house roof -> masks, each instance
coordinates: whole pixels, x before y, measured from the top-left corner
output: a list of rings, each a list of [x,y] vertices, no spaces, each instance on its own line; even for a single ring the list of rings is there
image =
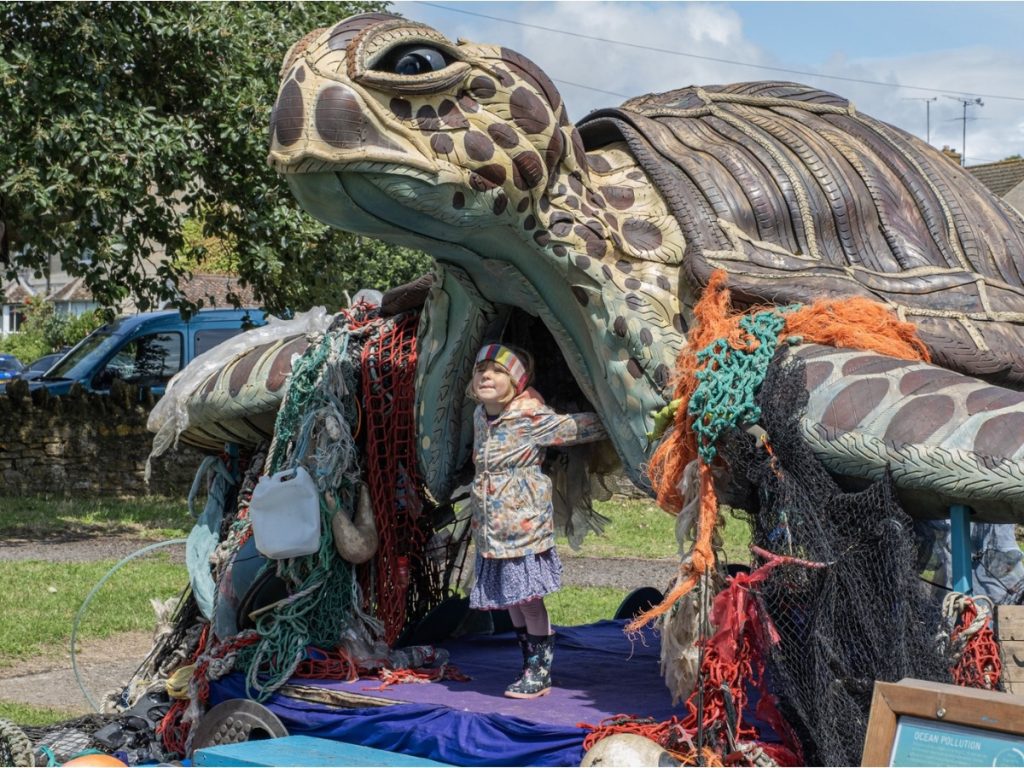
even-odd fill
[[[982,184],[997,196],[1003,197],[1017,186],[1024,181],[1024,158],[1017,157],[1005,159],[997,162],[967,167],[966,170],[976,177]]]
[[[217,307],[228,307],[233,306],[228,299],[228,293],[233,293],[238,296],[242,306],[256,306],[255,294],[250,286],[243,287],[239,285],[238,277],[233,276],[206,274],[195,274],[190,281],[180,283],[179,287],[184,297],[190,301],[204,300],[204,305],[210,305],[213,300]]]
[[[57,290],[52,292],[48,297],[48,301],[55,303],[60,302],[93,302],[93,295],[86,285],[83,277],[78,277],[73,279],[62,287]]]
[[[7,304],[24,304],[30,298],[36,295],[34,291],[17,280],[11,280],[3,289],[0,299]]]

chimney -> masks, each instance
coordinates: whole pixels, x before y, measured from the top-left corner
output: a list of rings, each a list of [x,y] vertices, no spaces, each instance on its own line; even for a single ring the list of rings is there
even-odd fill
[[[962,158],[961,154],[954,149],[947,145],[944,145],[941,151],[943,155],[956,165],[960,167]]]

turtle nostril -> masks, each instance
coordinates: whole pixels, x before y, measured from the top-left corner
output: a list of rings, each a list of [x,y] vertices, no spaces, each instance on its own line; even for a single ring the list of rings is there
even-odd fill
[[[302,134],[304,106],[301,90],[298,84],[293,80],[289,80],[282,89],[273,110],[271,120],[271,136],[276,138],[281,145],[287,146],[295,143]]]
[[[363,144],[365,122],[360,102],[352,91],[342,86],[334,85],[323,90],[318,98],[315,111],[315,124],[318,132],[323,140],[332,146],[343,148],[354,148]]]
[[[330,146],[341,149],[352,149],[373,147],[401,153],[402,149],[379,130],[367,115],[363,104],[352,89],[342,85],[331,85],[321,91],[317,99],[314,115],[315,127],[321,139]]]

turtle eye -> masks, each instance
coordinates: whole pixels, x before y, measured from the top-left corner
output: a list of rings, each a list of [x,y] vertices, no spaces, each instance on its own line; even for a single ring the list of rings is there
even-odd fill
[[[373,69],[390,72],[406,76],[414,76],[442,70],[452,62],[438,49],[422,45],[414,46],[410,45],[398,48],[391,53]]]

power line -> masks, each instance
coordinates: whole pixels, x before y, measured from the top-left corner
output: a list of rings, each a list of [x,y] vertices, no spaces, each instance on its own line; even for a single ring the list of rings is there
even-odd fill
[[[451,7],[424,0],[412,0],[420,4],[446,11],[548,32],[552,32],[591,41],[607,43],[642,50],[689,58],[763,70],[870,85],[938,93],[949,94],[951,89],[900,84],[806,71],[751,63],[684,52],[563,30]],[[1024,97],[1020,97],[959,91],[952,92],[966,96],[1017,101],[1024,101]],[[600,90],[584,86],[577,86],[594,90]]]
[[[557,78],[550,78],[555,82],[574,87],[596,92],[610,95],[622,98],[631,98],[631,95],[623,94],[617,92],[585,85]]]

